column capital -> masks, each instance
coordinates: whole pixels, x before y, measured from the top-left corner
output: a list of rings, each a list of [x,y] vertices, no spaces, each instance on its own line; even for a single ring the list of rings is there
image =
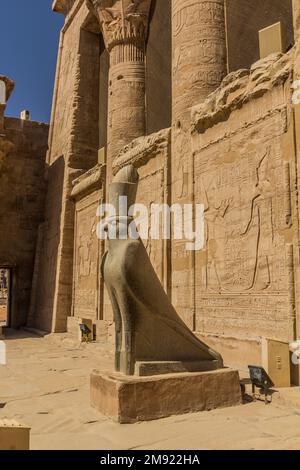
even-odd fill
[[[87,5],[92,12],[96,15],[100,24],[107,50],[111,51],[115,45],[134,42],[134,43],[143,45],[146,41],[148,32],[148,23],[150,11],[151,0],[86,0]]]

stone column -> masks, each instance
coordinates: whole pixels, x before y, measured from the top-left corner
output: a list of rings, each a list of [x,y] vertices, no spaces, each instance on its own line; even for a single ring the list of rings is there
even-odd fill
[[[135,138],[145,135],[145,49],[148,30],[148,24],[151,0],[87,0],[90,9],[97,15],[103,35],[106,47],[110,55],[108,115],[107,168],[107,182],[111,179],[113,159],[117,156],[121,149]]]
[[[227,61],[224,0],[172,0],[172,91],[173,95],[172,112],[172,202],[182,204],[200,202],[196,200],[194,192],[194,161],[191,148],[191,107],[202,102],[212,92],[219,86],[227,71]],[[172,241],[172,298],[176,308],[191,329],[195,327],[195,292],[196,288],[195,259],[196,253],[186,251],[185,242]]]
[[[213,91],[217,88],[226,74],[226,44],[225,23],[224,0],[215,0],[211,1],[201,0],[172,0],[172,25],[173,47],[173,62],[172,66],[173,78],[173,124],[180,120],[190,120],[190,107],[202,101]]]

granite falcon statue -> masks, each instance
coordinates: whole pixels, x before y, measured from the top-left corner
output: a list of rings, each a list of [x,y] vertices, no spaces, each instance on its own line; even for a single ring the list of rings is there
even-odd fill
[[[116,343],[115,366],[116,370],[127,375],[134,375],[136,362],[166,362],[179,361],[197,364],[192,371],[217,369],[224,365],[221,356],[203,343],[192,333],[176,312],[162,286],[153,268],[144,245],[140,239],[119,239],[118,234],[123,230],[127,230],[129,224],[134,221],[131,217],[118,215],[108,220],[106,228],[109,236],[109,223],[116,227],[117,237],[108,241],[108,250],[102,260],[102,274],[112,303],[114,315],[116,332]],[[119,206],[118,202],[120,196],[128,196],[128,208],[134,203],[138,184],[138,172],[130,165],[119,171],[110,186],[109,201],[117,210]]]

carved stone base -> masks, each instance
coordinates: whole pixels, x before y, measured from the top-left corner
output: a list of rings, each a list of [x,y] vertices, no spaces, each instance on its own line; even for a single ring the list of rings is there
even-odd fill
[[[215,370],[219,368],[219,361],[215,360],[216,361],[191,361],[187,362],[179,361],[158,361],[136,362],[135,369],[135,375],[140,377],[169,374],[172,373],[197,372],[202,372]]]
[[[241,404],[241,393],[238,372],[230,369],[222,369],[217,371],[190,373],[179,373],[148,377],[125,376],[120,374],[94,371],[91,376],[91,405],[103,414],[120,423],[132,423],[158,419],[170,416],[234,406]]]

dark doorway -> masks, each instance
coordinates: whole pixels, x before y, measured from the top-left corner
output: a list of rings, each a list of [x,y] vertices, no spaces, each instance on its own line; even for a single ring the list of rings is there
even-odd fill
[[[10,290],[11,274],[11,270],[7,268],[0,267],[0,326],[9,326],[10,318]]]

